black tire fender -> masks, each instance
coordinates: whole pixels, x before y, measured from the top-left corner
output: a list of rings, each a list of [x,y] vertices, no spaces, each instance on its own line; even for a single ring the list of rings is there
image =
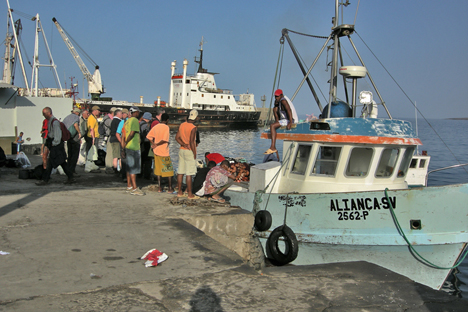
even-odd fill
[[[272,258],[272,263],[276,265],[284,265],[289,263],[293,261],[297,258],[298,252],[298,244],[296,236],[292,230],[287,225],[283,225],[278,227],[273,230],[268,238],[266,243],[267,251],[267,256]],[[278,245],[279,240],[282,236],[285,246],[285,252],[283,253],[280,249]]]
[[[260,210],[255,216],[255,221],[254,225],[256,230],[261,231],[266,231],[271,228],[272,221],[272,217],[270,213],[266,210]]]

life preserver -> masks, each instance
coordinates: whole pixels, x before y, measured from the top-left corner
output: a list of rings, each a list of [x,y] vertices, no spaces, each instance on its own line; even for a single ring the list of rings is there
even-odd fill
[[[255,228],[259,231],[266,231],[271,227],[272,221],[272,217],[270,213],[266,210],[260,210],[255,216],[255,220],[254,224]]]
[[[289,263],[293,261],[297,258],[298,252],[298,244],[296,236],[292,230],[286,225],[282,225],[273,230],[268,238],[266,243],[267,251],[267,256],[271,259],[273,264],[278,265],[284,265]],[[281,237],[283,237],[283,241],[285,245],[285,249],[284,254],[280,249],[278,245],[279,239]]]

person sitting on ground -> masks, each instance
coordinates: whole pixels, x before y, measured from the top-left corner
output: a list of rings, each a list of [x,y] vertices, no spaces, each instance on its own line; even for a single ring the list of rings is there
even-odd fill
[[[221,162],[220,166],[217,166],[211,169],[208,173],[205,180],[204,185],[197,195],[204,193],[201,195],[211,195],[210,201],[211,200],[221,203],[225,203],[225,199],[221,195],[226,189],[230,187],[229,178],[235,181],[236,177],[232,175],[229,171],[229,161],[225,160]]]
[[[205,181],[206,177],[210,170],[216,166],[216,163],[213,161],[208,161],[207,166],[207,167],[202,168],[198,169],[193,182],[193,189],[194,193],[196,193],[202,188]]]
[[[297,123],[298,119],[297,114],[293,105],[291,101],[287,97],[283,95],[283,91],[281,89],[277,89],[274,94],[275,98],[275,102],[273,111],[275,119],[275,123],[270,125],[271,144],[270,148],[263,154],[272,154],[277,152],[276,145],[276,137],[277,135],[276,130],[280,127],[286,126],[287,130],[291,129],[293,123]]]
[[[160,122],[154,127],[150,130],[146,137],[151,144],[151,148],[153,148],[154,158],[154,174],[157,176],[159,189],[158,192],[163,192],[161,185],[161,177],[168,177],[168,193],[174,193],[174,189],[172,187],[172,179],[174,175],[174,172],[169,150],[170,129],[167,124],[169,119],[169,115],[165,112],[161,117]]]
[[[221,163],[225,159],[222,155],[218,153],[214,153],[206,152],[205,155],[205,164],[208,164],[209,161],[213,161],[217,164]]]

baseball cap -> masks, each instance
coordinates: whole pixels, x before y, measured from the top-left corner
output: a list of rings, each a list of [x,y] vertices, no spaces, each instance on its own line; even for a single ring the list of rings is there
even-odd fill
[[[144,113],[142,118],[144,119],[148,119],[148,120],[152,119],[152,116],[150,112],[146,112]]]
[[[130,113],[138,112],[142,112],[141,111],[138,107],[132,106],[129,110]]]
[[[111,113],[116,112],[114,111],[118,109],[116,107],[112,107],[110,110]]]
[[[274,94],[276,96],[278,96],[284,93],[283,92],[281,89],[277,89]]]
[[[198,111],[194,109],[192,111],[191,109],[188,119],[190,120],[194,120],[196,119],[198,115]]]
[[[78,108],[74,108],[72,111],[72,113],[79,113],[82,111]]]
[[[92,111],[96,110],[100,110],[100,107],[98,106],[93,106],[92,109]]]
[[[122,108],[122,113],[128,114],[129,113],[128,109],[124,108],[123,110]]]

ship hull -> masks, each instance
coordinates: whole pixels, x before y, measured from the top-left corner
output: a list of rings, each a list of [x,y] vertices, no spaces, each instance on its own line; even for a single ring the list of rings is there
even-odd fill
[[[196,123],[198,128],[208,128],[231,129],[250,129],[258,127],[261,112],[257,111],[253,111],[249,112],[245,111],[237,111],[203,110],[198,110],[198,119]],[[172,128],[177,128],[182,123],[186,121],[191,109],[188,109],[171,107],[137,106],[143,112],[150,112],[154,118],[158,109],[164,110],[169,116],[169,120],[168,125]],[[132,106],[113,104],[113,105],[100,103],[88,103],[88,106],[98,105],[101,109],[101,112],[106,113],[110,111],[111,107],[117,107],[129,109]]]
[[[255,215],[258,211],[266,209],[272,215],[272,225],[268,230],[255,232],[262,243],[267,257],[272,258],[267,240],[275,229],[286,223],[296,236],[298,248],[297,258],[290,263],[297,265],[322,264],[338,262],[365,261],[376,264],[435,289],[440,289],[451,269],[460,257],[468,240],[466,206],[468,199],[468,184],[449,186],[418,188],[390,191],[387,197],[384,191],[303,194],[268,193],[256,198],[254,193],[229,190],[225,192],[231,204],[251,211]],[[397,220],[413,249],[409,247],[397,228]],[[392,218],[391,207],[393,205],[396,219]],[[424,258],[433,264],[425,263]]]

